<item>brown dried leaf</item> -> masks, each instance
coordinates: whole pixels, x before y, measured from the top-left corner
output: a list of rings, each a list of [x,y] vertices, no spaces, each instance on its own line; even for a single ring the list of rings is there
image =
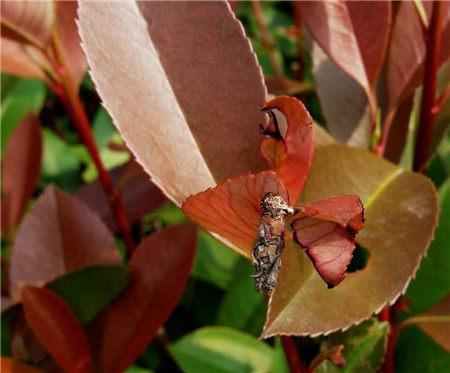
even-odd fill
[[[257,111],[265,102],[265,89],[261,72],[242,27],[226,2],[134,2],[110,3],[107,8],[101,3],[81,1],[79,27],[94,82],[105,105],[128,145],[155,183],[178,205],[188,196],[215,185],[223,179],[262,170],[265,162],[259,152],[258,124],[266,120],[264,114]]]
[[[16,226],[19,222],[25,210],[26,204],[31,197],[36,187],[40,173],[42,149],[42,139],[39,118],[34,114],[31,111],[26,118],[20,123],[11,136],[6,147],[2,163],[2,178],[3,182],[2,209],[2,232],[6,237],[10,228]]]
[[[42,285],[68,272],[92,265],[120,264],[120,258],[112,235],[101,221],[99,217],[78,199],[59,190],[54,186],[50,186],[39,198],[29,213],[24,219],[17,232],[11,257],[11,267],[10,278],[12,295],[16,298],[20,282],[33,285]]]
[[[366,226],[358,235],[357,242],[371,253],[365,269],[347,274],[346,280],[331,290],[327,290],[308,258],[291,241],[287,240],[277,285],[270,302],[268,315],[262,336],[266,338],[273,335],[314,335],[344,329],[369,317],[383,307],[387,302],[392,303],[405,289],[418,267],[421,259],[425,253],[433,236],[438,214],[438,202],[434,186],[426,177],[402,169],[364,150],[332,144],[318,132],[316,150],[312,168],[302,194],[304,201],[312,201],[338,194],[357,194],[365,205]]]

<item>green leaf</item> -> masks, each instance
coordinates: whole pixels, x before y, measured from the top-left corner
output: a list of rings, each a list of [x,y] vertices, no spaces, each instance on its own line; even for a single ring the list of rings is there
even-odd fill
[[[44,102],[46,91],[45,85],[41,80],[33,79],[24,79],[19,81],[13,90],[2,99],[1,108],[1,148],[4,149],[7,140],[17,124],[22,121],[31,109],[37,114],[38,114]]]
[[[129,281],[129,269],[119,266],[93,266],[84,269],[72,272],[55,280],[47,285],[48,288],[57,294],[68,303],[83,327],[125,288]]]
[[[226,289],[230,287],[244,267],[248,268],[249,262],[230,250],[207,233],[200,230],[199,235],[197,253],[192,271],[192,275],[197,278],[205,281],[222,289]]]
[[[282,345],[281,340],[278,336],[277,338],[276,336],[274,346],[274,351],[269,371],[271,372],[282,373],[290,373],[290,371],[288,363],[286,359],[286,356]]]
[[[366,373],[377,372],[383,362],[385,354],[389,327],[388,323],[384,322],[380,322],[376,319],[372,318],[361,324],[353,327],[344,333],[340,332],[332,334],[323,342],[323,348],[328,349],[340,344],[345,345],[342,354],[346,361],[346,366],[340,370],[329,361],[325,361],[317,368],[317,373],[333,372],[358,373],[356,372]]]
[[[255,284],[253,279],[248,277],[254,270],[248,262],[248,267],[233,283],[229,288],[220,306],[217,316],[217,324],[231,327],[236,329],[249,331],[246,326],[254,326],[254,330],[258,336],[264,324],[266,307],[263,294],[255,292],[254,288]]]
[[[75,156],[71,154],[70,146],[53,133],[50,129],[44,128],[43,130],[44,148],[41,185],[43,187],[49,183],[54,182],[63,189],[69,192],[73,192],[80,183],[79,172],[80,166],[80,162]]]
[[[411,298],[410,311],[408,317],[426,310],[435,304],[447,294],[450,290],[450,263],[448,259],[448,249],[450,245],[450,180],[448,180],[439,188],[439,193],[441,209],[439,220],[439,224],[435,232],[435,238],[432,242],[428,251],[427,255],[423,260],[415,278],[410,284],[404,298]],[[432,287],[433,291],[429,291]]]
[[[266,344],[247,334],[232,329],[221,327],[206,327],[195,331],[182,338],[173,344],[170,349],[175,359],[184,372],[188,373],[209,372],[222,373],[233,372],[261,372],[268,371],[271,363],[273,353],[273,349]]]
[[[100,107],[97,111],[93,119],[92,124],[92,128],[94,137],[98,148],[101,149],[106,146],[106,145],[110,139],[114,132],[116,132],[115,128],[110,117],[104,108]]]
[[[152,371],[142,367],[136,365],[132,365],[124,372],[127,373],[152,373]]]
[[[428,336],[415,326],[412,326],[405,329],[399,336],[396,343],[394,357],[394,371],[397,373],[427,373],[448,372],[450,365],[450,354],[438,345]]]

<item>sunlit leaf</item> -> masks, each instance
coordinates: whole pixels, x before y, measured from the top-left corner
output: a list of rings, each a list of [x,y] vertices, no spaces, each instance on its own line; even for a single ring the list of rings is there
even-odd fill
[[[219,373],[234,372],[259,372],[268,371],[271,361],[272,350],[269,346],[253,337],[244,333],[229,328],[221,327],[211,327],[199,329],[185,336],[173,344],[170,349],[175,359],[184,372],[190,373],[205,372],[207,371]]]
[[[50,39],[52,29],[54,16],[53,9],[54,3],[49,1],[47,2],[22,1],[20,2],[1,2],[1,26],[2,36],[22,43],[29,43],[38,46],[43,50]]]
[[[287,192],[277,179],[274,172],[268,171],[254,175],[250,174],[226,181],[218,186],[192,196],[185,201],[182,208],[190,220],[204,229],[214,232],[227,239],[237,246],[235,250],[240,254],[250,259],[260,220],[260,200],[266,193],[271,192],[282,197],[285,201],[289,201]]]
[[[323,142],[321,132],[317,132],[317,143],[313,165],[302,195],[303,201],[312,201],[340,194],[354,194],[359,196],[365,207],[366,226],[357,236],[357,242],[371,253],[365,269],[347,274],[347,279],[334,289],[327,290],[306,255],[288,240],[282,259],[282,265],[278,279],[278,285],[273,294],[270,304],[263,337],[279,334],[319,334],[345,328],[369,317],[388,302],[393,302],[405,289],[415,272],[432,239],[438,212],[437,196],[433,185],[426,177],[398,168],[392,164],[366,151],[330,143],[329,137]]]
[[[2,232],[6,237],[8,234],[8,230],[18,224],[24,212],[27,203],[36,188],[41,169],[42,139],[40,127],[40,122],[37,116],[31,112],[15,130],[9,140],[3,156],[2,165],[2,179],[3,183],[2,206]]]
[[[49,290],[30,286],[26,286],[21,290],[25,315],[33,330],[41,342],[61,367],[68,373],[75,372],[79,373],[84,372],[88,373],[92,371],[90,352],[86,337],[78,321],[68,305],[60,298]]]
[[[58,41],[64,59],[64,63],[67,69],[73,85],[77,91],[81,83],[86,71],[87,63],[85,55],[81,47],[81,42],[76,23],[77,13],[77,1],[54,1],[55,22],[54,27],[57,33]]]
[[[114,238],[97,215],[92,212],[78,199],[60,191],[55,186],[50,186],[40,197],[23,221],[18,230],[11,256],[10,278],[12,295],[16,296],[20,281],[32,285],[41,285],[69,272],[93,265],[109,265],[120,264],[119,254],[115,247]]]
[[[220,183],[227,177],[234,177],[263,169],[264,161],[259,152],[260,137],[257,125],[266,121],[263,113],[257,111],[265,102],[265,90],[261,72],[241,26],[226,2],[189,3],[185,2],[142,2],[112,3],[107,7],[95,2],[81,1],[80,6],[80,30],[93,77],[103,102],[130,148],[158,186],[178,205],[188,196]]]
[[[282,123],[275,119],[278,122],[273,124],[275,128],[268,127],[264,132],[271,137],[265,139],[261,145],[261,150],[268,162],[270,167],[275,169],[277,177],[289,192],[289,197],[292,204],[295,204],[300,194],[311,166],[314,150],[314,130],[312,126],[312,119],[308,112],[301,102],[293,97],[282,96],[274,99],[267,103],[262,110],[278,110],[282,112],[286,119],[287,128],[281,128]]]
[[[196,230],[191,224],[183,224],[163,229],[149,236],[140,243],[128,264],[131,271],[131,277],[129,286],[112,303],[110,307],[102,316],[104,323],[104,330],[102,334],[101,355],[103,371],[108,372],[121,372],[135,361],[154,337],[158,329],[163,325],[179,300],[187,282],[195,253],[196,241]]]

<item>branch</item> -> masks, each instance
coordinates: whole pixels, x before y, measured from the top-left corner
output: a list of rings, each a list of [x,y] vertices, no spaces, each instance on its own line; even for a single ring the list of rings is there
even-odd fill
[[[426,55],[421,106],[419,121],[418,131],[415,148],[413,170],[424,173],[428,156],[432,133],[435,115],[435,110],[433,110],[436,90],[436,80],[439,63],[439,54],[442,36],[442,26],[444,3],[442,0],[433,2],[433,6],[431,22],[428,34],[426,49]]]
[[[261,36],[263,45],[268,48],[269,59],[270,63],[276,77],[281,79],[283,76],[280,66],[279,66],[274,53],[274,43],[270,35],[264,20],[261,4],[258,0],[251,1],[253,9]]]
[[[59,74],[62,82],[53,84],[51,88],[60,99],[67,111],[67,112],[81,139],[87,148],[92,158],[99,175],[99,179],[103,187],[117,223],[128,250],[130,257],[136,248],[130,230],[128,220],[126,216],[121,196],[119,192],[114,186],[107,172],[104,167],[92,132],[90,123],[79,97],[74,87],[71,79],[65,66],[63,55],[60,50],[57,35],[53,34],[52,46],[60,65],[56,70]]]

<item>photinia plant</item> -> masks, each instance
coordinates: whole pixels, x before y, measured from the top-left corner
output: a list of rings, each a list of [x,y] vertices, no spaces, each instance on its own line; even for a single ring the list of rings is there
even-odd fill
[[[183,204],[182,209],[192,221],[207,230],[218,234],[238,246],[250,257],[255,245],[255,232],[257,232],[261,213],[259,205],[264,196],[269,193],[282,197],[285,202],[298,200],[312,163],[314,147],[314,134],[311,117],[302,104],[297,99],[288,97],[279,97],[267,103],[261,110],[278,110],[286,116],[287,128],[283,137],[277,122],[271,124],[272,129],[264,129],[264,133],[270,135],[262,142],[261,149],[269,164],[275,168],[275,172],[264,172],[253,175],[247,175],[226,181],[217,187],[189,197]],[[337,196],[296,206],[298,213],[292,219],[292,226],[294,233],[294,240],[305,249],[318,273],[330,288],[339,284],[345,276],[345,272],[355,248],[355,235],[364,226],[363,208],[358,196]],[[278,261],[275,265],[275,276],[278,269]],[[269,226],[268,230],[275,229]]]
[[[449,106],[450,8],[446,2],[354,2],[350,1],[236,2],[94,2],[84,0],[64,2],[1,2],[2,77],[2,366],[13,372],[57,372],[212,371],[335,372],[339,371],[404,372],[440,371],[449,363],[447,330],[449,308],[447,258],[449,220],[448,143]]]

